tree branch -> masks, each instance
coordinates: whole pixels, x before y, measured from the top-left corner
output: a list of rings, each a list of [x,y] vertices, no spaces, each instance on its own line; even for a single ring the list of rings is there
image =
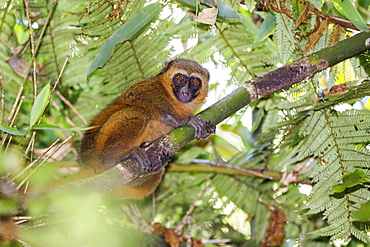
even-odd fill
[[[260,169],[246,168],[234,165],[227,164],[223,163],[219,163],[212,161],[196,159],[192,161],[198,163],[184,165],[173,163],[169,163],[168,172],[191,172],[214,173],[232,175],[247,176],[254,177],[258,177],[270,180],[281,181],[285,174],[285,173],[273,170],[265,169]],[[294,179],[290,182],[305,184],[313,184],[308,180],[302,180]]]

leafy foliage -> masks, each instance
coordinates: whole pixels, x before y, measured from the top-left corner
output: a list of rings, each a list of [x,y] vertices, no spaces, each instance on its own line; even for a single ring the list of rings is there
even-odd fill
[[[368,51],[364,52],[365,53],[359,55],[359,60],[367,75],[369,75],[370,74],[369,61],[369,51]]]
[[[368,192],[366,188],[357,188],[353,190],[349,190],[341,194],[335,193],[332,188],[343,181],[343,175],[353,172],[356,167],[360,167],[364,169],[368,168],[368,160],[370,151],[360,145],[368,141],[368,134],[362,128],[368,129],[369,122],[362,119],[367,119],[368,112],[360,111],[348,111],[345,113],[339,113],[334,111],[322,110],[315,112],[304,120],[298,134],[303,140],[298,145],[293,148],[294,157],[288,157],[297,160],[301,160],[311,156],[317,157],[322,162],[315,166],[314,171],[310,174],[315,184],[306,205],[309,214],[315,214],[324,211],[324,215],[328,218],[328,223],[331,225],[318,231],[327,235],[335,235],[343,239],[348,237],[352,234],[363,241],[367,242],[367,236],[364,232],[359,230],[353,225],[354,219],[350,213],[357,210],[362,204],[367,202]],[[349,125],[347,120],[349,116],[359,120],[359,126],[355,125]],[[365,122],[364,126],[360,122]],[[338,228],[342,230],[338,233]]]
[[[232,245],[265,246],[274,238],[274,245],[328,246],[328,242],[341,240],[347,243],[353,237],[352,244],[368,242],[369,216],[362,213],[369,208],[369,172],[370,114],[368,108],[354,109],[363,97],[370,95],[369,81],[358,81],[368,70],[368,54],[363,54],[358,61],[354,59],[347,60],[297,85],[259,100],[218,127],[218,134],[205,141],[189,144],[174,156],[164,179],[154,198],[147,198],[140,202],[119,203],[93,194],[86,195],[82,204],[79,197],[72,194],[47,195],[30,202],[27,209],[30,218],[18,218],[21,225],[21,233],[16,235],[18,245],[40,245],[65,246],[73,242],[80,245],[119,245],[137,242],[143,232],[152,232],[151,226],[146,223],[156,221],[182,235],[222,244],[227,239]],[[0,126],[3,151],[0,163],[0,173],[13,181],[5,186],[23,191],[44,186],[59,173],[65,174],[76,167],[76,148],[84,126],[89,118],[132,83],[155,74],[166,59],[174,55],[214,64],[230,75],[229,83],[212,84],[210,97],[218,98],[234,84],[239,84],[274,69],[307,53],[319,50],[337,42],[351,33],[345,28],[354,26],[340,17],[352,18],[357,9],[348,2],[334,1],[339,7],[346,3],[348,8],[342,12],[323,1],[269,1],[259,9],[254,4],[231,0],[220,3],[218,21],[214,26],[197,23],[188,15],[184,6],[169,2],[161,2],[162,10],[158,18],[137,29],[129,22],[148,5],[145,1],[58,1],[56,5],[50,1],[21,2],[8,0],[0,5],[2,9],[0,23],[0,83],[2,92]],[[105,64],[87,78],[89,66],[98,53],[106,51],[103,45],[115,33],[125,33],[122,26],[136,33],[121,42],[115,42],[113,53]],[[1,196],[1,215],[4,219],[16,206],[14,199]],[[180,1],[197,12],[199,8],[209,8],[209,1]],[[353,23],[360,28],[366,20],[356,18]],[[178,41],[186,48],[181,52],[173,47]],[[187,48],[187,40],[196,40],[196,45]],[[60,209],[59,213],[47,212],[50,208]],[[369,9],[365,2],[358,2],[365,9]],[[247,129],[247,119],[251,119],[251,127]],[[280,230],[278,234],[271,230],[276,226]],[[1,239],[7,240],[0,227]],[[157,243],[158,238],[148,238]]]

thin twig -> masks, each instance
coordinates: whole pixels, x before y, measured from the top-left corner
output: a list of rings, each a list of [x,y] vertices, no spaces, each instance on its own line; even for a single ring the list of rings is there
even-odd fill
[[[11,46],[1,38],[0,37],[0,42],[4,44],[9,50],[13,52],[13,50],[12,46]],[[2,21],[1,23],[3,23]]]
[[[157,194],[153,193],[152,196],[152,218],[151,225],[154,225],[155,222],[153,221],[156,214],[156,197],[155,195]]]
[[[0,113],[1,111],[0,116],[0,124],[3,124],[4,115],[5,107],[5,86],[3,78],[3,75],[0,71],[0,83],[1,93],[1,97],[0,102],[1,100]]]
[[[19,105],[16,105],[14,104],[11,111],[13,113],[10,113],[15,115],[13,116],[16,116],[18,113],[22,104],[24,99],[25,99],[25,96],[20,97],[22,98],[16,100],[17,104],[18,104],[19,101]],[[10,118],[10,120],[8,117],[7,123],[9,119],[10,123],[8,123],[8,126],[13,127],[13,124],[15,120],[15,117],[14,118]],[[7,133],[6,133],[3,138],[1,145],[2,146],[3,146],[9,134]]]
[[[56,152],[76,134],[73,133],[57,147],[48,155],[40,162],[40,164],[31,171],[30,172],[26,177],[17,187],[18,191],[19,190],[21,186],[25,183],[34,172],[40,167]],[[47,153],[48,151],[44,152]],[[47,149],[50,150],[50,149],[51,148]],[[40,160],[40,158],[37,159]],[[31,163],[36,163],[34,162],[33,162]]]
[[[46,28],[48,25],[55,6],[57,2],[53,2],[52,7],[48,14],[47,18],[43,27],[37,43],[32,52],[31,62],[28,67],[26,75],[27,74],[28,74],[31,68],[32,61],[35,61],[36,56],[39,46],[40,46],[45,33]],[[25,154],[26,156],[30,149],[33,150],[33,146],[35,135],[35,130],[31,138],[28,146],[26,150]],[[27,80],[27,76],[25,76],[23,81],[16,100],[17,103],[18,99],[24,88],[25,81]],[[24,0],[26,8],[26,11],[29,11],[29,8],[27,0]],[[16,116],[17,115],[12,116],[12,115],[9,116],[13,118],[13,122],[14,120]],[[36,78],[34,78],[34,82],[36,82]],[[32,38],[31,40],[31,47],[32,45]],[[33,23],[29,23],[30,26]],[[34,71],[36,71],[36,68],[34,68]],[[36,75],[36,72],[34,72],[34,75]],[[37,94],[36,90],[34,93]],[[36,98],[34,95],[34,99]],[[29,36],[32,37],[32,35]],[[32,33],[32,28],[31,31]]]
[[[195,201],[189,206],[189,208],[179,224],[178,224],[174,230],[175,233],[179,235],[183,235],[182,232],[184,227],[189,221],[191,217],[190,215],[191,215],[195,208],[195,204],[202,196],[205,190],[208,186],[208,182],[210,181],[207,181],[202,187],[199,192],[197,196]]]
[[[56,80],[52,89],[52,91],[49,96],[48,98],[47,105],[49,104],[52,98],[53,93],[54,93],[59,82],[62,74],[64,71],[66,65],[69,58],[69,56],[67,56],[61,71]],[[33,154],[33,150],[34,150],[33,146],[35,141],[36,134],[36,130],[33,130],[33,133],[28,146],[25,153],[27,156],[27,152],[28,154],[29,150],[32,150],[31,154]],[[46,110],[46,107],[45,107],[44,111],[40,117],[37,123],[39,124],[41,121],[43,117]],[[32,161],[32,156],[31,159]],[[32,127],[31,125],[30,127]]]
[[[24,88],[24,83],[22,83],[18,91],[18,93],[16,97],[15,102],[13,104],[12,108],[10,112],[7,121],[6,119],[6,124],[9,126],[11,126],[14,121],[17,114],[15,114],[18,105],[20,100],[22,99],[23,100],[25,96],[21,96]]]
[[[56,90],[56,88],[58,84],[60,81],[62,75],[64,71],[68,61],[70,57],[71,56],[67,55],[61,70],[59,74],[58,73],[58,77],[54,84],[51,94],[49,96],[48,101],[48,105],[50,102],[53,94]]]
[[[226,244],[231,242],[233,240],[229,239],[202,239],[202,243],[205,244],[209,243],[210,244]]]
[[[1,19],[0,24],[0,30],[3,30],[3,27],[4,23],[8,23],[5,20],[5,18],[8,12],[11,8],[11,7],[14,3],[11,2],[13,1],[7,1],[7,5],[6,3],[5,9],[3,6],[2,12],[4,13]]]
[[[63,102],[64,103],[71,109],[82,122],[86,125],[88,124],[87,120],[79,113],[70,101],[69,101],[58,91],[55,92],[56,94]]]
[[[37,162],[38,162],[38,160],[42,159],[53,147],[61,140],[60,137],[56,139],[47,149],[47,150],[36,159],[32,162],[19,173],[12,178],[14,180],[15,180],[22,175],[28,170]]]
[[[255,169],[247,169],[242,167],[224,163],[220,163],[212,161],[199,159],[194,159],[193,162],[198,163],[208,164],[208,165],[212,166],[225,168],[229,168],[241,171],[250,175],[253,176],[259,177],[271,180],[275,179],[277,179],[272,176],[271,176],[264,174],[263,175],[263,171]]]
[[[34,144],[36,135],[36,131],[35,129],[32,133],[31,137],[26,149],[25,154],[25,158],[30,151],[31,149],[33,152],[34,148]],[[30,160],[34,159],[33,158],[32,152],[31,155]]]
[[[152,233],[153,230],[151,226],[147,224],[145,220],[143,218],[137,206],[137,205],[130,203],[130,207],[126,205],[121,205],[121,207],[126,214],[128,216],[135,226],[135,228],[143,232],[150,233]]]
[[[36,52],[35,48],[34,35],[30,13],[30,9],[28,4],[28,0],[24,0],[26,14],[28,22],[28,26],[30,34],[30,38],[31,48],[32,58],[31,62],[33,65],[33,77],[34,93],[33,97],[35,102],[37,95],[37,80],[36,73],[37,69],[36,60]]]
[[[9,146],[10,146],[11,141],[13,136],[11,134],[8,140],[6,147],[5,145],[5,149],[3,153],[4,154],[6,154]],[[4,135],[7,137],[8,135],[9,134]],[[4,140],[6,139],[5,137]]]
[[[77,128],[77,126],[72,120],[69,116],[65,116],[65,118],[66,122],[72,126],[73,128]],[[51,103],[54,108],[58,111],[61,111],[61,109],[59,105],[55,102],[55,101],[54,99]],[[80,131],[76,131],[76,133],[80,135],[82,138],[83,134],[81,131]]]

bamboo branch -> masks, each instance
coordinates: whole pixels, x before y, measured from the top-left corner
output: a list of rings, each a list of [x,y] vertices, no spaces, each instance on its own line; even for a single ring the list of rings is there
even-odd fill
[[[246,82],[240,87],[233,92],[199,114],[203,120],[209,120],[216,125],[242,108],[254,101],[265,96],[289,87],[297,83],[305,80],[311,77],[318,72],[334,65],[344,60],[355,56],[362,53],[370,48],[370,29],[355,35],[332,46],[328,47],[310,55],[297,60],[282,67]],[[95,191],[104,194],[108,193],[121,186],[139,177],[149,175],[153,172],[146,172],[133,152],[127,158],[109,170],[98,175],[59,187],[53,188],[49,191],[69,190],[78,191]],[[174,130],[167,135],[161,137],[143,150],[146,151],[160,147],[167,149],[170,155],[175,153],[186,144],[194,139],[194,129],[188,125]],[[27,198],[40,194],[38,193],[32,193],[24,195]]]

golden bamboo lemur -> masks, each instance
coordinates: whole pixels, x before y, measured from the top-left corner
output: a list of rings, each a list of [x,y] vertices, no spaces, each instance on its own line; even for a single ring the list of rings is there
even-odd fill
[[[86,131],[82,140],[79,153],[81,162],[88,167],[93,167],[95,171],[99,173],[112,167],[124,159],[126,154],[133,148],[141,147],[180,126],[189,125],[194,126],[196,139],[205,138],[214,132],[215,126],[208,121],[204,122],[192,113],[205,101],[208,91],[209,72],[195,61],[182,59],[175,59],[167,62],[159,74],[150,78],[135,83],[126,90],[114,101],[92,119],[89,126],[96,127]],[[128,184],[119,188],[120,197],[127,198],[140,199],[153,192],[160,182],[165,168],[153,169],[151,175],[138,178]],[[168,163],[168,156],[158,159]],[[151,167],[157,167],[155,163]]]

